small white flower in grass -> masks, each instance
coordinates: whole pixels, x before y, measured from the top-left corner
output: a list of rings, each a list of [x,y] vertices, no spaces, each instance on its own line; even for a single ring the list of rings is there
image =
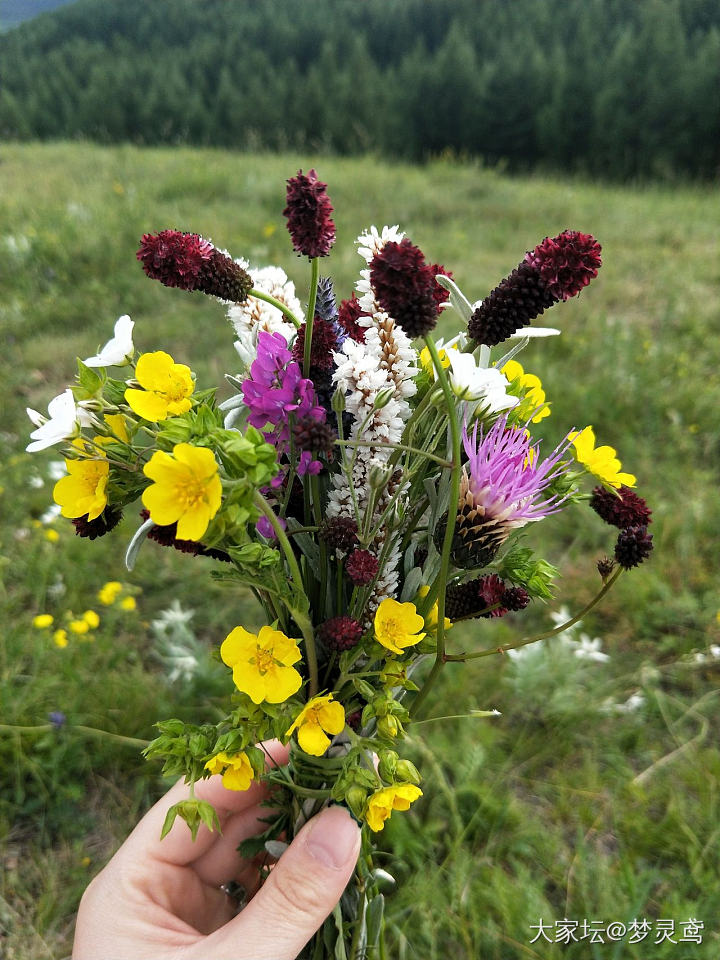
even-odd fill
[[[601,651],[601,642],[600,638],[595,638],[591,639],[587,634],[581,634],[572,653],[579,659],[591,660],[597,662],[605,662],[609,660],[609,656]]]
[[[479,367],[472,354],[450,349],[445,352],[450,364],[449,377],[453,392],[462,400],[482,400],[482,407],[490,412],[498,412],[512,408],[519,402],[518,398],[508,395],[506,389],[509,385],[508,381],[498,369]]]
[[[48,507],[40,517],[40,522],[45,525],[52,523],[60,514],[61,510],[61,505],[54,503]]]
[[[636,711],[642,707],[645,703],[645,698],[643,694],[636,692],[631,695],[625,703],[617,703],[614,708],[616,712],[623,713],[631,713]]]
[[[89,367],[96,367],[119,366],[126,364],[132,357],[134,353],[132,334],[134,323],[128,315],[123,315],[116,321],[113,338],[108,341],[98,354],[84,360],[84,364]]]
[[[568,607],[563,605],[557,611],[551,612],[549,615],[556,627],[560,626],[570,620],[572,615]],[[578,627],[582,621],[578,621],[573,627]]]
[[[711,644],[709,648],[709,652],[714,659],[720,659],[720,644]]]
[[[67,470],[65,460],[54,460],[49,462],[47,467],[48,477],[50,480],[56,482],[67,475]]]
[[[31,408],[26,408],[28,416],[37,428],[30,435],[32,441],[26,448],[26,452],[33,452],[45,449],[59,442],[75,436],[79,433],[80,428],[92,425],[96,422],[95,417],[81,404],[76,404],[72,391],[69,387],[64,393],[57,396],[51,400],[48,406],[49,419]]]

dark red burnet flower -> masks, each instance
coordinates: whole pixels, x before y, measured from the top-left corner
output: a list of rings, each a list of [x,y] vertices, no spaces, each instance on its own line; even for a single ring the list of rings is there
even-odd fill
[[[501,617],[512,611],[523,610],[530,603],[530,596],[524,588],[509,586],[496,574],[489,574],[463,583],[450,585],[446,591],[445,614],[453,621],[480,617],[487,618]]]
[[[327,256],[335,241],[336,235],[335,225],[331,217],[333,209],[327,190],[327,185],[319,180],[315,170],[311,169],[305,176],[300,169],[296,177],[289,178],[287,182],[286,207],[283,212],[295,251],[312,259]]]
[[[359,301],[353,291],[351,298],[341,301],[338,316],[338,322],[350,338],[361,343],[365,342],[365,329],[359,325],[358,320],[363,316],[368,316],[363,311]]]
[[[338,435],[331,425],[312,416],[307,415],[298,419],[293,426],[293,437],[296,448],[302,451],[324,454],[330,460],[334,451],[334,445]]]
[[[526,255],[518,267],[491,292],[474,311],[468,324],[468,335],[479,343],[493,346],[506,339],[517,330],[525,326],[555,303],[576,295],[595,278],[602,263],[600,245],[592,235],[573,230],[566,230],[554,238],[546,238]]]
[[[204,556],[230,563],[230,556],[224,551],[211,547],[207,547],[196,541],[177,539],[177,523],[166,525],[154,524],[147,533],[147,538],[154,541],[163,546],[172,547],[180,552],[198,556]],[[141,516],[144,521],[149,519],[150,515],[148,510],[142,509]]]
[[[364,586],[372,582],[378,572],[379,566],[379,562],[377,556],[370,551],[363,549],[355,549],[348,558],[345,565],[345,570],[353,585],[358,586]]]
[[[320,625],[317,631],[319,639],[332,651],[341,652],[350,649],[356,645],[362,636],[362,625],[352,618],[347,616],[337,616]]]
[[[92,540],[102,537],[116,527],[119,523],[123,515],[121,510],[116,507],[106,506],[101,514],[93,520],[88,520],[88,514],[72,519],[72,523],[78,536]]]
[[[590,504],[593,510],[607,523],[622,529],[633,526],[647,526],[651,521],[652,512],[648,507],[646,501],[640,497],[630,488],[622,485],[617,491],[609,491],[601,485],[593,488]]]
[[[638,565],[648,558],[653,549],[652,535],[647,533],[647,526],[637,525],[621,530],[616,543],[614,556],[619,565],[626,570]]]
[[[189,291],[198,291],[231,302],[242,302],[246,300],[253,285],[251,277],[244,269],[227,255],[216,249],[211,242],[198,235],[174,230],[164,230],[156,234],[144,234],[136,255],[147,275],[169,287],[175,287]]]
[[[399,242],[389,241],[370,262],[370,282],[378,303],[403,329],[408,336],[413,339],[426,334],[435,327],[442,304],[448,299],[448,293],[434,280],[437,274],[452,277],[444,268],[436,264],[428,265],[421,250],[406,238]]]
[[[310,346],[310,367],[319,370],[333,370],[335,365],[332,353],[338,349],[338,334],[334,323],[323,318],[316,314],[312,327],[312,338]],[[293,358],[302,367],[304,360],[304,354],[307,323],[302,323],[298,329],[292,348]]]
[[[357,544],[358,525],[354,519],[347,517],[332,517],[322,521],[318,530],[318,538],[333,549],[347,552],[353,549]]]

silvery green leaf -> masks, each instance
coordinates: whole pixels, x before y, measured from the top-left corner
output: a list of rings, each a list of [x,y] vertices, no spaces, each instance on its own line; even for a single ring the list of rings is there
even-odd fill
[[[289,846],[289,844],[285,842],[277,840],[267,840],[265,843],[265,849],[270,855],[276,859],[280,858]]]
[[[218,409],[222,411],[231,410],[244,406],[244,397],[239,394],[232,396],[219,404]]]
[[[235,376],[230,374],[225,373],[225,378],[236,390],[241,391],[242,389],[243,381]]]
[[[437,283],[450,293],[449,299],[451,307],[461,316],[463,320],[467,323],[471,316],[473,311],[473,307],[453,280],[444,275],[438,274],[435,278]]]
[[[293,538],[293,542],[298,545],[310,564],[314,574],[319,582],[322,579],[320,573],[320,554],[318,544],[313,538],[311,534],[305,533],[301,534],[296,534]],[[287,520],[288,531],[292,533],[296,529],[302,526],[293,518],[289,517]]]
[[[406,602],[412,600],[417,594],[419,589],[422,584],[422,572],[419,567],[414,567],[408,575],[405,581],[401,595],[401,602]]]
[[[378,893],[369,903],[367,908],[366,915],[367,942],[369,947],[373,950],[377,947],[379,940],[382,927],[384,911],[384,896]]]
[[[385,884],[391,887],[395,886],[396,882],[395,878],[388,872],[380,868],[374,869],[372,874],[373,878],[376,882]]]
[[[333,915],[338,934],[335,944],[335,960],[348,960],[344,942],[343,925],[341,909],[338,903],[333,910]]]
[[[499,360],[495,364],[496,369],[502,370],[503,366],[512,359],[528,345],[530,337],[525,336],[514,346]]]
[[[138,529],[131,540],[126,552],[125,559],[126,567],[128,571],[132,571],[134,567],[139,551],[150,530],[155,525],[149,517]]]

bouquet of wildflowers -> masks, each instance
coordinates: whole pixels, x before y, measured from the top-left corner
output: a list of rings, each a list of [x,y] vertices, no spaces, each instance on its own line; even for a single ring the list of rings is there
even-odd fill
[[[354,878],[336,911],[306,950],[309,958],[384,955],[382,875],[373,864],[373,837],[395,811],[405,811],[422,796],[422,775],[402,753],[405,733],[446,663],[486,656],[542,639],[528,636],[499,648],[492,640],[492,621],[551,597],[556,569],[519,540],[521,529],[585,502],[618,532],[613,556],[597,563],[602,583],[593,602],[551,633],[567,630],[607,591],[621,573],[646,559],[652,548],[650,511],[610,446],[596,446],[592,428],[570,429],[555,449],[543,449],[534,432],[550,411],[540,382],[515,359],[531,336],[552,336],[557,330],[530,326],[547,308],[578,293],[598,274],[601,247],[591,235],[569,230],[540,242],[486,298],[471,304],[444,267],[432,264],[398,227],[371,228],[356,241],[361,264],[356,292],[342,300],[319,265],[334,245],[335,229],[326,185],[311,171],[288,180],[285,216],[295,252],[309,259],[310,278],[305,307],[280,267],[252,268],[196,234],[167,230],[143,236],[137,256],[147,276],[168,286],[206,293],[225,310],[236,335],[230,398],[218,403],[215,388],[198,384],[190,368],[159,348],[136,355],[131,318],[120,317],[111,340],[96,355],[79,362],[78,382],[49,404],[49,418],[29,410],[35,426],[30,451],[64,442],[67,472],[55,485],[54,498],[81,536],[91,540],[108,533],[138,499],[143,511],[125,558],[130,567],[145,540],[207,559],[208,575],[249,585],[264,613],[265,625],[254,635],[231,612],[218,654],[228,669],[228,709],[221,722],[196,724],[165,720],[145,753],[191,783],[218,773],[227,789],[244,790],[258,777],[275,784],[264,832],[241,851],[278,856],[307,819],[331,802],[344,804],[363,826],[363,849]],[[181,815],[193,831],[216,823],[213,809],[192,797],[170,811],[165,830]],[[454,622],[485,619],[470,650],[450,653],[445,639]],[[287,767],[267,769],[261,743],[276,737],[292,746]],[[444,310],[456,313],[461,332],[446,342],[433,339],[433,329]]]

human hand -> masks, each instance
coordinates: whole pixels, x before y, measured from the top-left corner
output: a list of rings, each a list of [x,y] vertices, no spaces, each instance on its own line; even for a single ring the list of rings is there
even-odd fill
[[[79,909],[72,960],[293,960],[336,905],[354,869],[360,846],[360,830],[344,808],[334,806],[323,811],[302,828],[258,891],[258,863],[239,859],[238,843],[266,828],[259,820],[269,812],[261,803],[268,789],[256,781],[244,792],[225,790],[218,775],[195,784],[195,796],[215,806],[223,833],[211,832],[202,824],[193,843],[187,824],[178,817],[164,840],[159,838],[168,808],[189,796],[189,787],[180,781],[149,811],[115,855],[85,891]],[[256,895],[237,916],[234,902],[220,887],[233,879]],[[275,741],[263,745],[277,766],[287,761],[288,749]]]

